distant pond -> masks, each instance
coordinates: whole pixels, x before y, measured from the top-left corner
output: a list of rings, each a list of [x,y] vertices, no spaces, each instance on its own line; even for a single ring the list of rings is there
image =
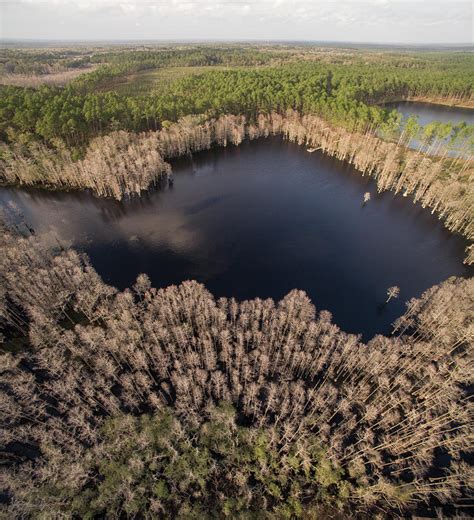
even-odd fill
[[[406,101],[400,101],[402,102],[388,103],[384,106],[388,108],[395,109],[402,113],[405,117],[414,116],[418,116],[418,122],[423,126],[433,121],[439,121],[443,123],[450,122],[456,124],[461,122],[465,122],[470,125],[474,125],[474,109],[429,103]]]
[[[468,108],[447,106],[438,104],[407,101],[391,103],[384,104],[385,108],[391,109],[395,109],[402,114],[404,120],[411,116],[416,116],[419,124],[425,126],[433,121],[456,124],[464,122],[469,125],[474,125],[474,109]],[[413,148],[418,148],[419,142],[414,139],[409,145]],[[458,150],[451,149],[448,155],[453,157],[459,154]],[[449,143],[449,138],[444,142]]]
[[[294,288],[305,290],[318,310],[327,309],[333,313],[335,323],[348,332],[361,333],[366,340],[378,333],[389,333],[391,323],[404,312],[404,302],[452,275],[463,276],[472,275],[474,270],[462,264],[466,243],[461,237],[450,234],[434,216],[409,199],[389,193],[377,194],[375,183],[367,177],[363,177],[350,166],[320,153],[308,153],[305,148],[278,138],[268,138],[223,149],[215,149],[173,162],[174,185],[161,191],[151,191],[140,198],[122,202],[98,199],[87,193],[66,193],[7,188],[0,189],[0,204],[15,203],[37,234],[53,230],[60,239],[87,253],[93,265],[105,281],[122,289],[132,284],[139,273],[147,272],[156,288],[191,279],[201,281],[216,296],[233,296],[240,300],[257,297],[280,299]],[[385,305],[386,289],[394,284],[401,288],[400,298]],[[363,196],[369,190],[372,199],[363,206]]]

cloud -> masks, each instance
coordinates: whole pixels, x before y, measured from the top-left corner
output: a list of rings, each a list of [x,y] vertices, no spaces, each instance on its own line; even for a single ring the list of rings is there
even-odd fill
[[[323,39],[365,41],[417,41],[421,40],[430,41],[469,41],[472,37],[470,22],[472,14],[472,3],[467,0],[187,0],[0,0],[4,12],[2,29],[8,37],[14,37],[16,32],[24,38],[29,29],[33,38],[40,31],[53,37],[61,37],[62,33],[56,31],[57,17],[65,20],[64,27],[71,26],[70,34],[77,38],[82,30],[83,38],[111,37],[130,38],[158,38],[163,37],[179,39],[200,38],[310,39],[319,40]],[[130,27],[136,27],[138,21],[142,30],[149,32],[134,33]],[[41,30],[39,22],[45,25]]]

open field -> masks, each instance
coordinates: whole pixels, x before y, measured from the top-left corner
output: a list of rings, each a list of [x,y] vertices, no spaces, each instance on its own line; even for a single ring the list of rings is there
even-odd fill
[[[83,68],[63,71],[57,73],[37,75],[31,74],[7,74],[0,77],[0,84],[23,87],[38,87],[42,85],[59,86],[63,86],[83,74],[96,70],[97,66],[96,65]]]

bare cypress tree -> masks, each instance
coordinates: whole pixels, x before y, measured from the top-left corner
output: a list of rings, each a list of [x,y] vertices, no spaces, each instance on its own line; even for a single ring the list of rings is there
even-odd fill
[[[242,508],[258,510],[264,507],[278,515],[284,501],[304,496],[318,504],[321,494],[369,517],[378,509],[407,511],[426,501],[449,504],[468,493],[469,468],[464,464],[472,433],[466,390],[472,381],[473,310],[473,280],[450,279],[409,303],[406,314],[396,323],[397,337],[377,336],[367,344],[337,328],[327,311],[317,312],[303,291],[293,291],[278,303],[257,299],[241,303],[215,298],[194,281],[156,290],[142,274],[131,290],[118,292],[103,283],[84,257],[70,250],[49,251],[35,237],[21,238],[4,231],[1,237],[0,276],[3,298],[2,314],[6,348],[20,339],[28,349],[2,355],[0,366],[0,411],[3,428],[0,437],[7,462],[3,478],[10,503],[7,507],[8,516],[36,516],[46,510],[57,515],[86,514],[82,508],[98,507],[98,514],[115,514],[116,508],[132,508],[136,495],[147,512],[156,509],[184,515],[190,502],[211,508],[238,497]],[[116,487],[106,468],[116,468],[125,478],[124,487]],[[207,483],[204,489],[191,478],[202,465],[214,468],[197,480]],[[439,454],[449,453],[453,463],[441,469],[437,464]],[[238,452],[247,434],[252,442],[251,452]],[[157,497],[154,488],[161,479],[164,495]],[[236,457],[229,467],[221,461]],[[159,470],[162,460],[169,460],[169,465]],[[148,468],[156,468],[148,481]],[[172,477],[183,466],[186,472]]]
[[[399,294],[400,294],[400,290],[398,286],[392,286],[387,289],[387,298],[386,303],[387,303],[393,298],[398,298]]]

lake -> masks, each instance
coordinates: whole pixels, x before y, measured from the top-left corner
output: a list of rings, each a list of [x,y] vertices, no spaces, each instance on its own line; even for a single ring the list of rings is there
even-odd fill
[[[465,122],[470,125],[474,125],[474,109],[468,108],[458,107],[429,103],[405,101],[388,103],[384,106],[391,109],[395,109],[402,113],[405,118],[411,116],[418,116],[418,122],[423,126],[433,121],[439,121],[445,123],[450,122],[456,124],[461,122]]]
[[[469,108],[457,107],[428,103],[405,101],[390,103],[385,104],[386,108],[398,110],[402,115],[404,120],[411,116],[416,116],[418,122],[422,127],[433,121],[456,124],[464,122],[470,125],[474,125],[474,109]],[[460,155],[460,151],[450,144],[450,138],[446,138],[443,142],[451,148],[448,153],[449,156],[456,157]],[[410,148],[417,149],[421,143],[413,138],[409,144]]]
[[[350,166],[320,153],[308,153],[304,148],[276,137],[243,143],[240,147],[215,149],[173,162],[174,184],[161,190],[150,191],[139,198],[120,202],[95,198],[84,192],[50,192],[37,189],[0,188],[0,204],[13,202],[38,235],[52,230],[62,241],[87,253],[93,265],[105,281],[122,289],[132,284],[139,273],[147,272],[156,288],[190,279],[201,281],[216,296],[233,296],[239,300],[257,297],[280,299],[293,288],[304,289],[319,310],[326,309],[333,313],[335,323],[348,332],[361,333],[366,340],[378,333],[389,333],[391,323],[404,312],[404,302],[451,275],[464,276],[473,275],[473,269],[463,265],[465,240],[449,233],[435,217],[409,199],[389,193],[377,194],[374,181],[362,176]],[[384,305],[387,287],[400,286],[400,298]],[[371,192],[371,200],[363,206],[363,194]]]

